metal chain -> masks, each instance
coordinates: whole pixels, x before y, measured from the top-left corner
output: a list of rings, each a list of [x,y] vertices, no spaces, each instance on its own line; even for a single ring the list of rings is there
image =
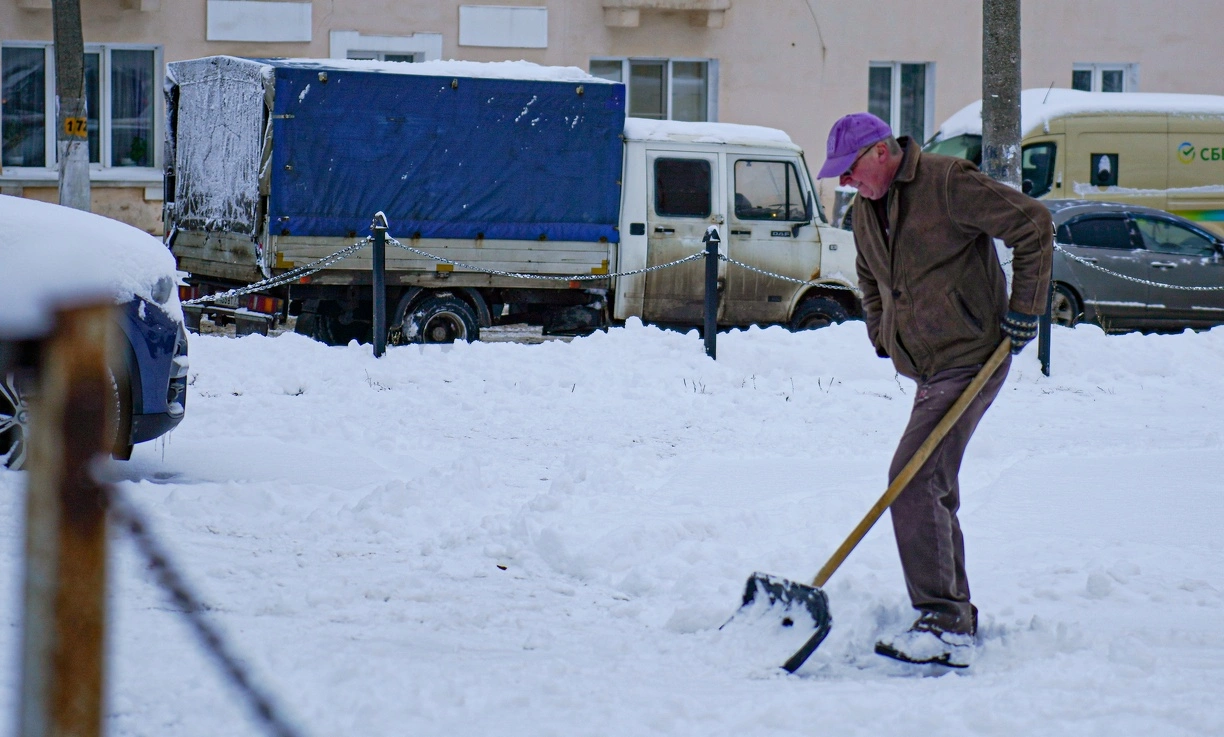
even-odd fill
[[[348,247],[310,263],[278,275],[244,287],[236,288],[223,292],[207,295],[182,302],[183,306],[187,306],[209,302],[215,302],[227,298],[241,296],[269,289],[289,283],[316,272],[347,258],[370,244],[371,239],[366,238]]]
[[[624,272],[615,273],[566,276],[545,275],[503,271],[483,268],[437,256],[401,243],[388,235],[387,242],[402,249],[424,257],[460,268],[464,270],[500,276],[525,279],[567,281],[592,281],[637,275],[668,268],[704,257],[704,250],[678,260],[667,263]]]
[[[1118,278],[1147,286],[1186,291],[1224,291],[1224,286],[1186,286],[1165,284],[1118,273],[1105,268],[1089,260],[1075,255],[1055,243],[1054,248],[1073,260],[1084,265]]]
[[[206,651],[212,656],[233,686],[241,693],[268,733],[276,737],[298,737],[301,733],[289,724],[270,699],[253,681],[243,664],[235,657],[217,629],[204,616],[205,607],[189,587],[149,528],[143,514],[124,497],[118,489],[110,487],[110,511],[115,522],[130,535],[135,545],[156,577],[158,584],[186,618]]]
[[[800,279],[779,274],[755,267],[723,255],[720,253],[718,257],[721,260],[759,274],[779,279],[785,281],[806,286],[818,286],[849,291],[860,295],[862,291],[856,288],[841,284]]]

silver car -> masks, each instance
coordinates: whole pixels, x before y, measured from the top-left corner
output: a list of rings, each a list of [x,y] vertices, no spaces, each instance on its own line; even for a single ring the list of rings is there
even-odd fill
[[[1053,322],[1069,326],[1083,321],[1097,324],[1110,333],[1134,330],[1158,331],[1208,327],[1224,324],[1224,242],[1192,222],[1157,209],[1132,205],[1074,200],[1042,200],[1054,217],[1057,247],[1053,265],[1054,294],[1052,304]]]

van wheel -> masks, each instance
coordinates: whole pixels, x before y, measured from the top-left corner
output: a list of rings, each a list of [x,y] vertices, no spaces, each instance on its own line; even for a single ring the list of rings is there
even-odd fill
[[[841,304],[830,298],[824,297],[814,297],[806,300],[800,304],[793,314],[790,324],[790,330],[797,331],[815,329],[827,326],[831,324],[844,322],[850,318],[847,311]]]
[[[410,343],[452,343],[460,341],[471,342],[479,340],[479,329],[476,314],[470,305],[450,293],[442,293],[425,298],[416,305],[404,321],[403,336]]]
[[[1055,284],[1053,291],[1051,305],[1051,323],[1069,327],[1075,326],[1082,320],[1083,314],[1079,300],[1070,287],[1060,284]]]

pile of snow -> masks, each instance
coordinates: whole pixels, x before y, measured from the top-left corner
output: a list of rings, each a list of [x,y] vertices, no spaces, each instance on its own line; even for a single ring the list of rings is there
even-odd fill
[[[181,322],[181,310],[174,285],[177,281],[175,259],[159,239],[119,221],[62,206],[0,194],[0,339],[16,339],[40,336],[49,331],[55,309],[109,299],[120,305],[136,296],[155,304],[154,292],[170,293],[164,309]]]
[[[982,620],[978,661],[965,673],[901,666],[871,653],[875,638],[908,625],[912,617],[886,516],[827,585],[834,622],[831,636],[793,678],[776,668],[797,645],[793,633],[750,620],[720,631],[753,570],[808,581],[884,490],[889,460],[909,413],[915,388],[872,352],[861,322],[796,335],[777,328],[720,334],[717,362],[705,358],[698,335],[631,325],[567,343],[392,347],[378,360],[367,346],[327,347],[292,334],[236,339],[192,336],[188,417],[167,440],[136,447],[134,460],[114,467],[118,487],[143,510],[260,684],[270,689],[306,735],[898,735],[960,732],[977,735],[1224,735],[1224,577],[1223,439],[1217,398],[1224,393],[1224,330],[1171,336],[1105,335],[1095,328],[1054,329],[1052,377],[1043,377],[1032,346],[1022,354],[969,448],[961,476],[968,572]],[[244,706],[197,645],[127,540],[114,542],[107,733],[177,735],[260,734]],[[24,474],[0,471],[0,647],[10,655],[0,674],[0,712],[16,714]]]
[[[1021,94],[1021,136],[1035,133],[1055,118],[1076,114],[1162,113],[1184,115],[1224,116],[1224,96],[1193,94],[1155,93],[1119,93],[1089,92],[1066,89],[1024,89]],[[982,103],[979,99],[949,117],[939,128],[935,138],[942,140],[964,134],[981,135],[982,127],[981,113]]]

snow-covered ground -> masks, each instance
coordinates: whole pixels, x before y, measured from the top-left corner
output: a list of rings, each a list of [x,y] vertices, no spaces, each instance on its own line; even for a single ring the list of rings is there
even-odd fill
[[[970,581],[983,617],[978,661],[966,673],[903,666],[871,654],[874,639],[911,621],[888,520],[883,519],[827,585],[835,622],[831,636],[795,677],[776,669],[796,642],[758,622],[717,629],[737,607],[745,580],[755,569],[807,581],[882,492],[889,458],[908,415],[913,387],[873,355],[860,322],[809,333],[756,330],[720,335],[718,362],[706,360],[698,337],[632,325],[567,343],[400,347],[376,361],[367,346],[330,348],[293,334],[235,339],[192,335],[188,418],[166,441],[138,446],[132,461],[115,466],[122,490],[140,505],[256,676],[307,735],[1048,735],[1224,735],[1224,447],[1219,408],[1224,389],[1224,330],[1173,336],[1106,336],[1094,328],[1055,329],[1052,378],[1041,376],[1033,346],[1022,355],[970,447],[961,478]],[[260,729],[158,590],[127,539],[115,538],[108,734],[199,736],[258,734]],[[0,590],[3,713],[13,722],[18,670],[23,474],[0,470]]]

